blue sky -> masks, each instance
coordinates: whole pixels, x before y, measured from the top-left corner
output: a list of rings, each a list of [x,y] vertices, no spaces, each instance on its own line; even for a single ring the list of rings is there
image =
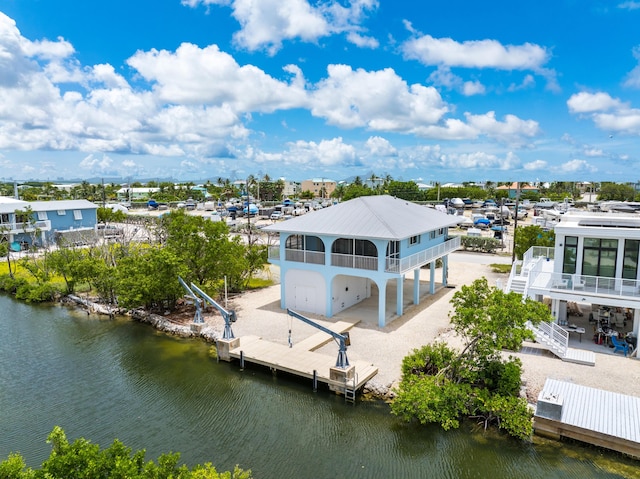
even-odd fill
[[[354,176],[389,175],[396,179],[425,181],[640,181],[640,0],[603,1],[567,0],[528,2],[501,1],[357,0],[113,0],[105,2],[2,0],[0,4],[0,179],[51,180],[98,177],[199,179],[244,178],[249,174],[299,180],[316,177],[340,180]]]

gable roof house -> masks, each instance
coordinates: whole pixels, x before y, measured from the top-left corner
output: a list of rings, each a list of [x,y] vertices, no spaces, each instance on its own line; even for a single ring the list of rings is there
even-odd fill
[[[395,315],[403,315],[403,292],[406,275],[413,273],[413,303],[418,305],[420,298],[420,269],[430,264],[429,294],[435,294],[435,260],[442,259],[442,286],[447,284],[448,254],[461,247],[459,237],[449,238],[448,227],[457,224],[457,219],[434,209],[385,195],[361,197],[265,227],[265,231],[279,233],[280,244],[269,250],[269,261],[280,266],[281,288],[281,307],[330,317],[377,294],[378,304],[377,322],[379,327],[384,327],[387,319],[387,289],[392,290],[395,285]],[[390,316],[394,316],[393,307]]]
[[[567,326],[567,305],[572,302],[590,304],[612,309],[623,308],[633,310],[633,323],[632,330],[637,339],[640,332],[640,215],[625,213],[602,213],[575,211],[567,211],[555,227],[555,247],[547,248],[534,246],[527,251],[522,260],[514,263],[511,274],[506,286],[506,291],[517,291],[527,296],[542,301],[546,296],[551,302],[551,311],[559,326]]]
[[[97,205],[87,200],[37,201],[29,202],[7,197],[0,197],[0,234],[4,235],[15,250],[18,246],[25,247],[34,243],[42,246],[54,242],[57,236],[70,232],[81,232],[94,233],[97,220]],[[30,218],[26,218],[19,213],[28,209],[32,212]]]

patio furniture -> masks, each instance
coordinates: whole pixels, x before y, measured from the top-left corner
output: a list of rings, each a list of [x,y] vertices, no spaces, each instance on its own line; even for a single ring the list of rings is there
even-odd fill
[[[625,356],[626,357],[629,351],[630,347],[628,343],[626,341],[618,339],[619,338],[615,335],[611,335],[610,338],[614,347],[614,352],[619,351],[623,352]]]

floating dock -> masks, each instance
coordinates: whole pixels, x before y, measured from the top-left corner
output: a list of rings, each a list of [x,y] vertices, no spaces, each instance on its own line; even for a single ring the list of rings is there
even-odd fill
[[[640,458],[640,398],[552,379],[547,379],[543,390],[539,396],[534,419],[534,430],[540,434],[553,437],[567,437],[626,454],[635,458]]]
[[[337,355],[330,355],[314,352],[334,339],[328,334],[321,331],[291,346],[285,345],[264,340],[256,336],[244,336],[239,339],[239,346],[229,350],[229,356],[242,362],[256,364],[268,367],[274,372],[281,371],[297,376],[311,379],[315,390],[318,382],[327,384],[331,390],[344,394],[346,398],[352,399],[356,391],[362,388],[364,384],[378,373],[378,368],[371,364],[364,361],[350,361],[349,370],[339,370],[335,368]],[[343,333],[353,327],[356,322],[342,321],[332,325],[332,331]]]

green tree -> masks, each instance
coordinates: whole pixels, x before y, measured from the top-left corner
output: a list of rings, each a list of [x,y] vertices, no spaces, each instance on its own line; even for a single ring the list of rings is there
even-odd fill
[[[413,181],[408,181],[404,182],[398,181],[391,181],[387,188],[388,194],[394,197],[410,201],[420,201],[424,200],[424,196],[423,192],[419,189],[417,184]]]
[[[199,284],[203,285],[222,280],[226,274],[231,274],[229,265],[233,264],[234,257],[242,257],[244,253],[240,238],[236,236],[230,238],[228,234],[228,226],[223,222],[214,222],[199,216],[191,216],[182,211],[175,211],[162,218],[167,234],[166,247],[177,256],[188,271],[187,278]]]
[[[237,466],[231,471],[219,473],[211,463],[197,465],[190,469],[185,465],[179,465],[180,453],[160,455],[156,463],[152,461],[145,461],[145,450],[134,452],[117,439],[106,449],[101,450],[99,446],[83,438],[76,439],[73,443],[69,442],[63,430],[56,425],[46,441],[52,445],[52,451],[39,470],[27,468],[23,458],[18,454],[11,454],[7,460],[0,462],[0,478],[5,479],[94,479],[102,478],[119,479],[250,479],[252,475],[250,470],[245,471]]]
[[[633,201],[635,197],[636,193],[632,185],[624,184],[620,184],[607,182],[603,182],[599,190],[598,199],[602,201],[608,201],[612,200],[617,201]]]
[[[66,286],[66,293],[70,294],[74,293],[77,278],[76,275],[77,271],[83,256],[79,250],[71,247],[63,247],[49,253],[46,260],[50,269],[54,272],[62,276]]]
[[[518,259],[522,259],[524,255],[530,248],[534,246],[549,247],[553,248],[555,244],[555,235],[552,230],[548,231],[543,230],[540,226],[534,225],[528,225],[530,226],[520,227],[515,230],[515,252]]]
[[[157,247],[141,247],[132,249],[129,255],[120,259],[116,272],[116,279],[115,288],[119,305],[126,308],[144,307],[150,310],[161,311],[174,309],[176,301],[183,293],[181,286],[177,280],[178,276],[184,276],[187,271],[180,258],[173,253],[170,248]]]
[[[502,350],[519,350],[524,340],[534,338],[527,325],[527,320],[534,324],[553,320],[546,305],[527,298],[523,301],[521,296],[515,293],[505,293],[496,288],[489,287],[487,280],[482,278],[456,292],[452,300],[454,310],[450,316],[452,326],[464,343],[462,351],[455,351],[443,343],[427,345],[404,358],[402,366],[402,377],[396,398],[392,404],[392,412],[406,420],[416,419],[421,423],[438,423],[445,429],[458,427],[462,418],[469,417],[481,420],[486,428],[493,423],[511,435],[520,438],[529,438],[532,432],[531,413],[524,398],[518,397],[521,380],[521,362],[515,357],[502,358]]]
[[[118,210],[114,210],[111,208],[107,208],[99,207],[97,210],[97,219],[99,223],[122,222],[126,221],[127,215],[122,211]]]

